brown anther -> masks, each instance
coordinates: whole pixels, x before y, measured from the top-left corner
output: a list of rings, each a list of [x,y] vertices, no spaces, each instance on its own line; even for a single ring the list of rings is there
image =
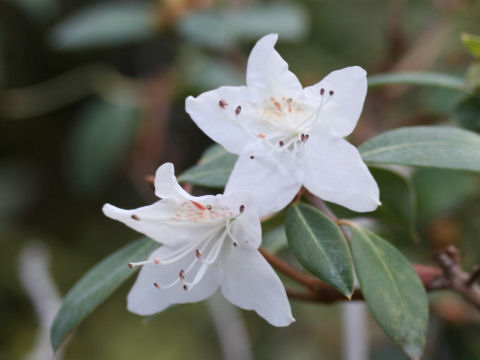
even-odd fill
[[[183,285],[183,290],[187,291],[188,290],[188,286],[187,285]]]
[[[305,134],[305,140],[308,140],[309,138],[309,134]]]
[[[259,137],[263,139],[267,136],[266,135],[264,132],[262,132],[258,134]]]
[[[140,219],[137,215],[133,214],[132,213],[131,217],[133,220],[140,221]]]
[[[307,138],[305,134],[302,133],[301,136],[301,141],[304,142],[305,142]]]
[[[235,110],[235,114],[238,115],[239,115],[242,109],[243,108],[239,105],[238,105]]]
[[[213,209],[212,205],[206,205],[206,209],[210,211]]]
[[[237,248],[238,244],[237,242],[233,242],[232,244],[235,248],[236,246]]]
[[[182,280],[185,279],[185,272],[182,268],[179,273],[180,280],[181,278]]]
[[[284,141],[282,140],[279,141],[279,145],[280,147],[284,146]]]
[[[128,265],[129,268],[133,269],[135,266],[132,262],[129,262]]]
[[[228,106],[228,101],[227,101],[223,99],[219,101],[219,106],[224,109]]]
[[[292,103],[293,99],[291,98],[289,98],[285,101],[287,101],[287,103]]]
[[[160,258],[156,257],[153,259],[154,264],[160,264],[161,262]]]
[[[320,95],[323,96],[325,92],[325,90],[326,89],[322,88],[320,90]]]
[[[202,254],[199,249],[196,249],[196,256],[197,258],[201,258],[202,256]]]
[[[329,93],[330,96],[334,95],[334,91],[332,90],[330,90]]]
[[[156,282],[152,285],[155,285],[153,286],[159,289],[161,288],[161,285],[158,283]]]
[[[245,205],[241,204],[243,205],[240,205],[239,209],[240,213],[243,213],[245,209]]]
[[[252,155],[248,158],[253,159],[254,159],[254,155]]]

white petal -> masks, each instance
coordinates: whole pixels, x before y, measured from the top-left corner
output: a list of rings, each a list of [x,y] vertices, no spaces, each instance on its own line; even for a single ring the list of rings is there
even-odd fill
[[[225,194],[231,194],[237,191],[244,190],[251,192],[259,216],[263,217],[282,209],[293,199],[301,187],[303,176],[302,172],[297,169],[295,157],[287,152],[276,152],[271,150],[260,141],[249,144],[240,155],[236,163],[226,186]]]
[[[259,252],[238,247],[231,250],[230,256],[226,259],[224,267],[224,274],[221,286],[221,290],[226,299],[232,303],[246,310],[254,310],[261,316],[274,326],[286,326],[294,321],[284,286],[277,275],[272,268]]]
[[[361,67],[353,66],[332,72],[316,85],[305,88],[305,92],[312,102],[315,99],[320,104],[322,100],[320,93],[322,87],[325,91],[323,97],[326,102],[319,115],[318,126],[322,128],[326,127],[332,136],[344,137],[350,134],[354,129],[360,116],[367,91],[367,83],[366,72]],[[329,91],[334,91],[334,95],[329,95]]]
[[[247,191],[238,191],[228,195],[222,195],[222,203],[224,203],[231,209],[235,209],[234,213],[238,213],[240,208],[243,204],[243,211],[231,224],[231,231],[235,239],[231,239],[236,242],[241,246],[255,250],[261,245],[261,227],[260,220],[253,202],[251,193]]]
[[[191,240],[192,236],[198,236],[206,233],[209,229],[208,224],[202,224],[190,222],[185,224],[184,226],[174,225],[168,220],[174,213],[176,206],[174,201],[167,199],[158,201],[151,205],[131,210],[121,209],[109,204],[103,205],[103,211],[105,215],[115,220],[122,222],[131,228],[141,233],[162,244],[179,245]]]
[[[214,264],[210,266],[199,284],[188,290],[183,290],[183,283],[180,281],[173,287],[166,289],[159,289],[154,286],[154,282],[164,286],[171,283],[178,278],[181,269],[185,269],[188,265],[195,257],[194,253],[174,263],[166,265],[158,264],[149,264],[143,266],[135,283],[129,293],[127,299],[127,307],[129,311],[142,315],[150,315],[161,311],[173,304],[197,302],[205,299],[213,294],[217,290],[222,278],[222,269]],[[157,257],[161,259],[168,255],[174,248],[168,248],[164,246],[152,253],[149,258]]]
[[[269,34],[260,39],[253,48],[248,59],[247,72],[247,86],[254,88],[260,91],[266,91],[275,93],[279,92],[285,95],[293,96],[302,91],[302,87],[298,79],[293,73],[288,70],[288,64],[282,58],[274,48],[274,46],[277,41],[278,34]]]
[[[194,200],[195,198],[189,194],[179,185],[174,173],[174,167],[172,163],[165,163],[157,169],[155,176],[155,195],[160,198],[171,198],[180,201],[190,200]]]
[[[207,134],[211,139],[220,144],[227,150],[232,153],[239,154],[246,143],[250,139],[250,135],[240,126],[237,117],[236,110],[238,106],[244,106],[247,102],[247,89],[244,85],[240,87],[221,87],[217,89],[203,93],[196,98],[189,96],[186,100],[186,111],[201,130]],[[224,106],[220,105],[219,101],[225,101]]]
[[[325,200],[336,203],[358,212],[374,211],[380,205],[379,196],[379,188],[356,148],[345,140],[341,138],[333,138],[326,136],[321,137],[311,135],[300,155],[304,168],[304,186],[315,195]]]

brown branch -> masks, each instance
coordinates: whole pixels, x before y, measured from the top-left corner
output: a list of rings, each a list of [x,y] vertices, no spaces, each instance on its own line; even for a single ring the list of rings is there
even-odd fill
[[[458,252],[455,247],[451,247],[445,251],[440,252],[436,257],[440,267],[431,266],[416,264],[412,265],[419,277],[428,292],[445,289],[449,289],[461,295],[466,300],[479,309],[480,309],[480,286],[473,283],[480,275],[480,266],[476,267],[471,274],[464,273],[458,262],[459,257]],[[305,274],[263,248],[258,249],[269,263],[280,272],[299,283],[305,286],[307,290],[297,290],[286,287],[287,294],[290,298],[303,301],[322,303],[331,303],[339,301],[352,300],[362,300],[363,296],[360,289],[356,288],[353,293],[351,299],[349,299],[332,287],[319,279]]]

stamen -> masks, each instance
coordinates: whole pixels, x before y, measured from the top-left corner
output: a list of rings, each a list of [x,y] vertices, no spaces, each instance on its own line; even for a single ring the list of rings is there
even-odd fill
[[[182,268],[179,273],[179,278],[183,280],[185,279],[185,272]]]
[[[248,158],[253,159],[254,159],[254,155],[252,155]]]
[[[132,213],[131,217],[133,220],[140,221],[140,219],[137,215],[133,214]]]
[[[330,90],[329,93],[330,96],[334,95],[334,91],[332,90]]]
[[[301,141],[304,142],[307,140],[307,136],[306,135],[302,133],[301,136]]]
[[[323,96],[325,92],[325,90],[326,89],[322,88],[320,90],[320,95]]]
[[[228,106],[228,101],[227,101],[223,99],[219,101],[219,106],[224,109]]]
[[[282,147],[284,146],[284,141],[282,140],[279,141],[279,146]]]
[[[187,284],[183,285],[183,290],[187,291],[188,290],[188,286],[186,285]]]
[[[232,244],[234,247],[238,247],[238,243],[237,242],[233,242]]]
[[[241,204],[243,205],[240,205],[239,209],[240,213],[243,213],[245,209],[245,205]]]
[[[213,209],[212,205],[206,205],[206,209],[210,211]]]
[[[267,138],[266,137],[266,134],[263,132],[262,132],[258,134],[259,137],[263,139]]]
[[[202,258],[203,255],[199,249],[197,249],[196,252],[196,256],[198,259]]]
[[[239,104],[235,110],[235,114],[238,115],[239,115],[242,109],[242,108]]]
[[[129,268],[133,268],[137,266],[140,266],[153,263],[156,264],[160,264],[161,262],[161,260],[157,257],[154,258],[149,260],[148,260],[136,262],[130,262],[127,264]]]
[[[159,283],[155,282],[153,285],[155,286],[153,287],[157,287],[155,288],[161,289],[162,287]]]

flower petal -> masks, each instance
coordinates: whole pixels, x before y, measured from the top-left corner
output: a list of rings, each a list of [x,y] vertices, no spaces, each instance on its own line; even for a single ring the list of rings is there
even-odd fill
[[[252,198],[251,193],[247,191],[238,191],[228,195],[222,196],[222,202],[227,205],[230,209],[234,209],[238,212],[241,205],[243,210],[239,216],[231,223],[231,231],[234,237],[233,241],[237,242],[241,246],[255,250],[261,245],[261,224],[255,207]]]
[[[305,92],[312,102],[315,101],[319,102],[326,101],[319,114],[318,126],[322,128],[326,127],[332,136],[340,137],[344,137],[350,134],[355,128],[362,110],[367,91],[367,80],[365,70],[357,66],[352,66],[332,72],[321,81],[315,85],[305,88]],[[324,90],[324,96],[320,95],[322,87]],[[333,95],[330,95],[330,91],[333,91]]]
[[[250,138],[250,136],[239,124],[236,112],[237,107],[247,103],[247,89],[244,85],[237,87],[221,87],[217,89],[203,93],[196,98],[189,96],[186,100],[186,111],[201,130],[207,134],[211,139],[220,144],[228,151],[236,154],[240,153],[242,149]]]
[[[192,200],[196,198],[189,194],[179,185],[174,173],[174,167],[172,163],[165,163],[156,170],[154,185],[155,185],[155,195],[160,198],[171,198],[179,201]]]
[[[379,196],[379,188],[356,148],[345,140],[341,138],[333,138],[326,136],[320,137],[311,135],[300,155],[304,168],[304,186],[315,195],[325,200],[339,204],[355,211],[362,212],[373,211],[380,205]]]
[[[248,60],[246,81],[249,88],[251,87],[261,92],[266,90],[271,93],[275,94],[278,92],[284,93],[285,91],[290,96],[294,96],[296,92],[301,94],[302,86],[295,74],[288,70],[288,64],[282,58],[274,48],[278,38],[278,34],[270,34],[261,38],[254,47],[251,52]]]
[[[193,236],[197,237],[209,231],[209,226],[199,223],[190,222],[180,226],[172,223],[169,219],[174,213],[176,206],[175,202],[168,199],[155,202],[151,205],[131,210],[127,210],[116,207],[110,204],[103,205],[103,211],[105,215],[115,220],[122,222],[131,228],[145,235],[162,244],[179,245],[191,240]]]
[[[284,286],[277,275],[272,268],[259,252],[238,247],[232,249],[230,255],[225,261],[224,274],[221,286],[221,290],[226,299],[232,303],[246,310],[254,310],[261,316],[274,326],[286,326],[294,321]]]
[[[259,216],[263,217],[282,209],[292,200],[300,188],[302,183],[302,173],[297,169],[295,156],[287,152],[276,152],[271,150],[261,142],[251,142],[240,155],[231,174],[225,189],[225,194],[231,194],[241,190],[245,190],[251,192],[255,203],[255,207]]]
[[[196,258],[192,251],[192,255],[184,258],[174,263],[166,265],[158,264],[148,264],[143,266],[135,283],[129,293],[127,299],[127,307],[129,311],[142,315],[150,315],[161,311],[173,304],[197,302],[205,299],[212,295],[217,290],[222,278],[222,272],[221,267],[213,265],[209,266],[200,283],[192,288],[184,291],[182,281],[170,288],[164,289],[159,289],[154,286],[154,282],[164,286],[171,283],[179,277],[180,270],[187,268],[190,262]],[[163,246],[152,253],[149,258],[152,259],[156,257],[161,259],[167,256],[174,248]]]

